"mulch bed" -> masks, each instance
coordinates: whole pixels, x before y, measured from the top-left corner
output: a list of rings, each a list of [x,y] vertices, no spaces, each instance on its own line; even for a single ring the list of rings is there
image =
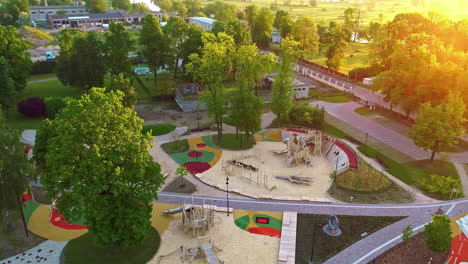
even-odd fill
[[[447,257],[449,253],[449,251],[442,253],[436,253],[431,251],[427,248],[422,234],[417,234],[419,235],[414,236],[412,240],[408,242],[403,242],[395,246],[386,252],[370,262],[368,264],[392,264],[396,263],[403,264],[427,264],[432,257],[432,263],[443,263]]]

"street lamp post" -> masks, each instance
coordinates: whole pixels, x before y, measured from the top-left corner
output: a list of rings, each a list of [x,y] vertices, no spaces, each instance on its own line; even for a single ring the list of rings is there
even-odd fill
[[[227,205],[227,215],[229,218],[229,187],[228,189],[229,183],[229,176],[226,176],[226,189]]]

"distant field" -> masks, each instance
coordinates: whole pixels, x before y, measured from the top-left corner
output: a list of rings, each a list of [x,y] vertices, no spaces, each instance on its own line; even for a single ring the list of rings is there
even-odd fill
[[[416,7],[410,4],[410,1],[394,0],[377,0],[376,7],[369,9],[369,4],[356,4],[348,2],[365,2],[360,0],[333,3],[331,2],[322,2],[318,1],[318,7],[305,6],[310,1],[292,0],[290,6],[283,5],[284,1],[278,0],[278,8],[288,11],[295,16],[307,15],[313,18],[316,22],[320,22],[322,19],[326,22],[340,20],[340,16],[342,16],[345,9],[349,7],[354,7],[359,8],[364,11],[362,19],[362,24],[367,25],[372,21],[385,22],[393,19],[396,14],[408,12],[416,12],[425,13],[432,10],[445,14],[452,20],[456,21],[468,18],[466,10],[468,9],[468,3],[462,8],[458,3],[459,1],[425,1],[432,3],[422,7]],[[248,5],[255,4],[261,7],[270,7],[272,1],[268,0],[246,0],[242,1],[236,0],[229,0],[225,2],[232,3],[240,7],[244,7]],[[214,1],[206,1],[202,0],[202,4],[205,5]],[[383,14],[383,21],[379,18],[379,14]]]

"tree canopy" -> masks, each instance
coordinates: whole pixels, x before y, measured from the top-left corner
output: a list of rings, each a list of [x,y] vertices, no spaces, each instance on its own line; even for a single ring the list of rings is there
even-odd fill
[[[139,40],[142,47],[143,54],[147,60],[150,68],[154,71],[154,76],[155,82],[157,77],[157,72],[161,67],[166,66],[168,49],[162,29],[161,29],[159,20],[152,14],[147,14],[144,19],[144,20],[140,34]]]
[[[444,100],[444,102],[436,106],[432,106],[429,102],[422,104],[416,117],[415,122],[410,131],[409,136],[417,146],[421,147],[428,151],[432,151],[431,160],[434,159],[435,154],[445,147],[449,147],[457,143],[459,137],[465,134],[464,125],[466,121],[464,118],[464,112],[466,111],[466,107],[462,99],[459,95],[451,94]]]
[[[253,21],[252,32],[252,39],[255,43],[261,47],[265,48],[269,47],[271,40],[271,36],[273,27],[274,19],[274,13],[268,8],[264,7],[259,10]]]
[[[112,75],[108,87],[106,87],[108,91],[120,91],[124,93],[124,97],[122,99],[122,104],[126,107],[133,109],[133,108],[137,101],[135,93],[135,89],[132,85],[131,79],[124,77],[126,76],[122,73],[117,74],[119,75]]]
[[[168,44],[169,50],[168,54],[170,58],[169,63],[170,67],[172,68],[174,73],[174,77],[176,77],[179,67],[179,61],[183,55],[185,45],[184,45],[188,38],[189,30],[188,26],[183,19],[178,17],[174,17],[169,20],[164,28],[163,33],[164,31]]]
[[[450,220],[446,214],[442,214],[440,215],[434,215],[431,222],[425,226],[424,230],[424,234],[426,238],[426,242],[427,248],[433,251],[438,252],[443,252],[449,250],[451,246],[452,238],[452,233],[450,227]]]
[[[109,29],[106,33],[105,40],[105,45],[106,61],[107,67],[112,75],[116,75],[122,73],[126,76],[130,76],[132,72],[132,64],[128,56],[130,52],[134,49],[133,41],[131,39],[130,33],[126,30],[123,23],[119,22],[110,22]]]
[[[310,54],[315,54],[318,52],[319,36],[317,32],[317,28],[315,24],[310,17],[302,16],[298,18],[292,27],[292,31],[291,34],[294,40],[298,41],[300,44],[300,49]]]
[[[18,25],[18,23],[17,23],[21,13],[25,13],[28,14],[30,9],[29,1],[27,0],[8,0],[2,4],[0,7],[0,24],[5,26],[10,25]]]
[[[141,134],[143,121],[137,117],[134,111],[122,105],[123,93],[119,91],[106,92],[101,88],[94,88],[79,100],[71,101],[51,122],[54,133],[47,141],[46,165],[48,169],[43,176],[43,182],[50,198],[57,199],[58,207],[65,217],[71,221],[84,218],[89,230],[99,245],[117,244],[127,246],[138,244],[144,239],[150,226],[152,201],[157,198],[157,191],[164,181],[160,172],[160,168],[148,152],[152,138]]]
[[[107,0],[86,0],[86,6],[90,13],[103,13],[106,11],[107,7]]]

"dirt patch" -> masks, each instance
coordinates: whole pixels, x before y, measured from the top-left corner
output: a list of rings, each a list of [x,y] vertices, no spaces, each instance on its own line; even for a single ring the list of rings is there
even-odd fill
[[[165,192],[170,192],[179,193],[190,194],[194,193],[197,189],[197,187],[192,183],[183,177],[178,177],[164,188],[162,191]]]
[[[12,228],[13,228],[11,232],[6,232],[4,220],[0,221],[0,259],[4,259],[18,254],[36,246],[46,240],[29,232],[29,238],[27,238],[25,232],[19,211],[10,209],[9,211],[10,215]],[[1,213],[4,213],[2,208]]]
[[[406,264],[427,264],[432,257],[432,263],[443,263],[447,257],[449,253],[449,251],[441,253],[437,253],[433,252],[426,248],[423,234],[419,234],[414,236],[412,241],[407,242],[403,242],[397,245],[375,259],[368,263],[373,264],[391,264],[395,263]]]

